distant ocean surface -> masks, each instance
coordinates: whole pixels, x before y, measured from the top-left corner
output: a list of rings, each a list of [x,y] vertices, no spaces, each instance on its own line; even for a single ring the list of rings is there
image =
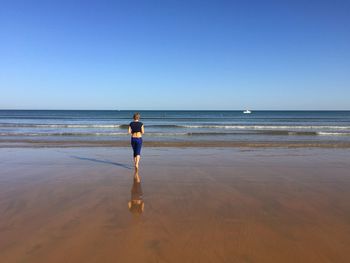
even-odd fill
[[[243,111],[140,111],[142,121],[145,126],[144,140],[155,141],[243,141],[266,141],[270,142],[281,141],[350,141],[350,111],[254,111],[250,114],[243,114]],[[82,141],[101,140],[105,141],[128,140],[127,127],[132,118],[133,111],[100,111],[58,110],[0,110],[0,138],[4,141],[28,140],[63,141],[77,140]]]

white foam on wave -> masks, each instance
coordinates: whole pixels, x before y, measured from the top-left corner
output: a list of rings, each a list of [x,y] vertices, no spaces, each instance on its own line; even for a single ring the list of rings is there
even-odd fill
[[[317,130],[318,129],[346,130],[350,130],[350,126],[317,126],[301,125],[297,126],[291,125],[286,126],[286,125],[282,126],[276,125],[179,125],[179,127],[186,128],[211,128],[232,129],[255,129],[259,130],[274,129],[313,129]]]
[[[120,132],[114,133],[71,133],[67,132],[57,133],[58,132],[52,133],[46,133],[42,132],[44,133],[0,133],[0,136],[113,136],[128,135],[125,133]]]
[[[3,123],[5,124],[0,124],[0,127],[9,127],[28,128],[119,128],[123,126],[124,125],[114,124],[17,124]]]
[[[326,136],[350,136],[350,133],[348,132],[317,132],[317,134],[323,136],[321,135]]]

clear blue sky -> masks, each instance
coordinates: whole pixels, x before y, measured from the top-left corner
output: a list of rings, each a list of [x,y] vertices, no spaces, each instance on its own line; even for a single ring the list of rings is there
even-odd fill
[[[350,1],[276,1],[217,1],[163,0],[155,1],[139,0],[127,1],[76,1],[72,0],[42,1],[0,0],[0,108],[5,109],[245,109],[350,109]]]

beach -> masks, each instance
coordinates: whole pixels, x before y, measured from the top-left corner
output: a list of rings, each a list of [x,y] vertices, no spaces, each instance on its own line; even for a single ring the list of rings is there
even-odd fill
[[[134,197],[132,192],[134,172],[131,157],[131,149],[124,147],[49,147],[0,147],[0,262],[234,262],[349,262],[350,230],[350,154],[347,148],[295,147],[144,147],[140,173],[142,191],[139,195],[145,205],[142,213],[130,213],[128,203]]]
[[[350,263],[350,1],[78,1],[1,1],[0,28],[0,263]]]
[[[237,141],[217,141],[146,141],[142,144],[147,147],[168,148],[168,147],[183,148],[193,147],[198,148],[265,148],[339,148],[350,149],[350,142],[344,141],[243,141],[245,142]],[[128,147],[131,143],[128,141],[101,141],[103,140],[95,141],[80,141],[78,140],[74,141],[32,140],[0,140],[0,148],[54,148],[58,147],[62,148],[85,147]]]

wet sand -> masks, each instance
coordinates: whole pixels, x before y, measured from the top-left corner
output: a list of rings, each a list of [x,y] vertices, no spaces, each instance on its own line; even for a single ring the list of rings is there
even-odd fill
[[[299,148],[295,149],[275,148],[185,148],[144,148],[140,171],[141,185],[135,186],[134,173],[131,167],[130,148],[1,148],[0,156],[0,262],[146,262],[350,262],[350,153],[348,149]],[[141,214],[129,212],[128,204],[133,199],[141,199],[145,208]]]
[[[273,147],[286,148],[350,148],[350,142],[345,141],[323,140],[317,140],[279,141],[274,140],[268,141],[215,141],[217,140],[207,141],[196,140],[190,141],[151,141],[147,140],[142,144],[147,147],[161,147],[166,148],[173,147],[192,148],[196,147],[205,148],[211,147],[230,148],[269,148]],[[91,147],[129,147],[131,143],[127,140],[120,141],[100,140],[95,141],[91,140],[42,140],[20,139],[0,139],[0,148],[54,148]]]

